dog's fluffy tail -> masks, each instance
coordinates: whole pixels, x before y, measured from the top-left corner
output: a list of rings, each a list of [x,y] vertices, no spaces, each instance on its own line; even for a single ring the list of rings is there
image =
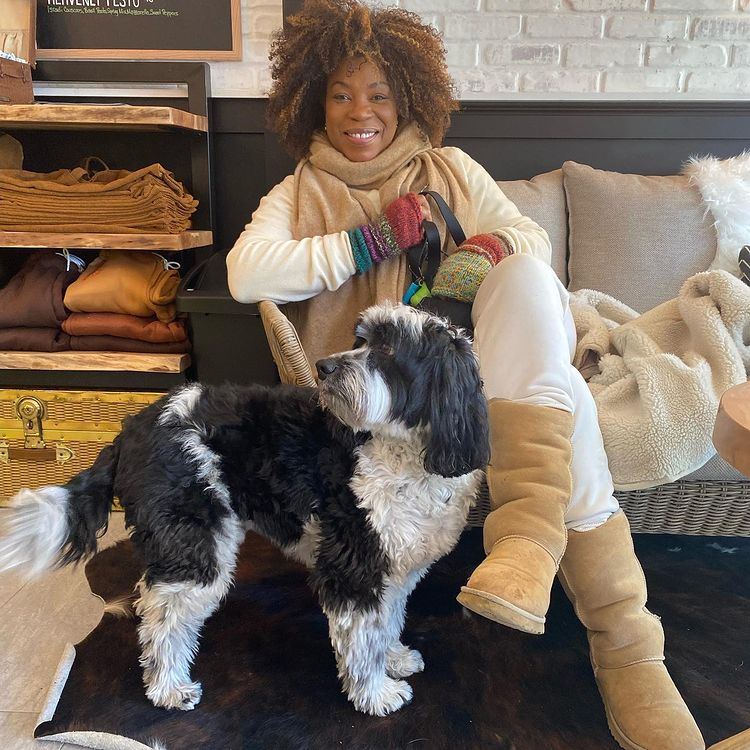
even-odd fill
[[[106,530],[113,496],[113,488],[118,452],[114,444],[103,448],[93,465],[77,475],[64,486],[46,486],[37,490],[23,489],[12,499],[8,517],[0,538],[0,571],[19,568],[29,576],[37,576],[54,568],[78,561],[93,554],[96,550],[98,536]]]

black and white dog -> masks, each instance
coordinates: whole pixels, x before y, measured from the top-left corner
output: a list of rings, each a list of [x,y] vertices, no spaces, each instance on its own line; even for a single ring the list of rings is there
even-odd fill
[[[320,388],[205,386],[196,383],[180,387],[128,420],[112,445],[104,448],[92,467],[63,485],[19,492],[0,547],[0,570],[22,565],[35,574],[94,554],[97,536],[106,526],[113,495],[119,497],[132,538],[146,564],[136,605],[144,681],[148,698],[157,706],[190,710],[200,701],[201,687],[189,674],[203,623],[217,608],[231,584],[238,549],[248,528],[261,533],[311,568],[311,583],[326,615],[343,690],[358,710],[381,716],[397,710],[411,699],[411,688],[403,678],[424,668],[420,653],[400,643],[407,597],[432,563],[452,549],[463,528],[489,456],[487,411],[474,351],[465,333],[443,320],[405,306],[370,307],[357,322],[355,349],[317,362]]]

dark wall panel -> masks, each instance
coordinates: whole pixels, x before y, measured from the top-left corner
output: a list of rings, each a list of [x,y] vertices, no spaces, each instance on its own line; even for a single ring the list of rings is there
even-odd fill
[[[250,220],[251,214],[266,191],[266,187],[263,140],[263,134],[218,133],[214,139],[215,191],[216,204],[218,209],[215,244],[218,249],[230,248],[236,238]]]

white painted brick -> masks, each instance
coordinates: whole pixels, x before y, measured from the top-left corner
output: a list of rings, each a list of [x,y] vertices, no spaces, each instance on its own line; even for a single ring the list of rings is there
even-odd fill
[[[602,12],[611,13],[627,11],[645,11],[650,0],[567,0],[567,4],[573,11],[598,12]]]
[[[434,14],[420,14],[423,22],[431,26],[440,33],[442,34],[444,30],[444,21],[442,15]]]
[[[428,13],[471,12],[478,10],[480,0],[400,0],[399,6],[404,9],[421,14]]]
[[[530,38],[549,38],[553,39],[566,38],[597,38],[601,37],[602,18],[597,15],[558,14],[551,14],[547,15],[527,15],[525,29],[526,35]]]
[[[478,45],[473,43],[447,42],[446,45],[446,59],[449,66],[458,67],[468,67],[475,66],[478,61]]]
[[[481,58],[484,64],[491,67],[500,65],[517,64],[558,65],[560,58],[560,46],[555,44],[521,44],[500,43],[484,45],[481,51]]]
[[[685,38],[687,29],[687,16],[655,16],[643,14],[634,15],[616,15],[607,20],[605,28],[605,36],[618,39],[656,39],[667,42]]]
[[[597,90],[598,73],[594,71],[536,70],[523,73],[521,77],[520,90],[524,92],[561,92],[592,93]]]
[[[696,71],[688,74],[686,89],[688,93],[709,93],[717,95],[740,94],[750,94],[750,75],[745,71]]]
[[[735,44],[732,57],[732,67],[750,67],[750,44]]]
[[[641,60],[642,46],[639,42],[623,43],[604,42],[598,43],[577,44],[576,43],[565,45],[565,63],[567,67],[600,67],[623,66],[638,66]]]
[[[653,10],[657,12],[664,12],[685,11],[690,12],[710,10],[711,11],[732,11],[734,8],[734,0],[654,0]]]
[[[267,38],[275,31],[283,25],[283,20],[279,13],[259,12],[251,12],[248,19],[243,19],[243,31],[256,38],[260,37]]]
[[[280,2],[268,2],[268,0],[241,0],[241,4],[243,25],[248,13],[257,12],[276,12],[281,20],[282,17],[282,7]]]
[[[211,63],[211,84],[212,96],[219,97],[225,96],[236,97],[255,97],[264,95],[261,83],[262,68],[258,66],[233,63]]]
[[[527,13],[532,12],[547,11],[552,12],[561,10],[563,4],[562,0],[486,0],[486,10],[490,12],[522,12]]]
[[[614,96],[650,95],[668,98],[741,97],[750,95],[750,0],[377,0],[378,5],[397,6],[417,12],[423,20],[444,34],[449,69],[462,99],[501,98],[521,90],[529,97],[589,93],[598,89]],[[271,82],[267,57],[271,33],[282,26],[281,0],[241,0],[243,31],[243,61],[210,63],[213,96],[265,96]]]
[[[677,92],[679,85],[679,73],[674,71],[649,70],[613,71],[603,73],[602,90],[608,93],[638,93],[661,92]]]
[[[484,93],[490,94],[511,92],[519,90],[519,74],[515,72],[499,71],[492,71],[485,74],[484,83]]]
[[[271,76],[270,68],[267,66],[261,68],[258,74],[258,84],[262,96],[267,96],[271,88],[273,82]]]
[[[451,14],[445,17],[445,40],[480,40],[507,39],[520,35],[521,23],[521,17],[517,15],[463,14]]]
[[[269,40],[265,39],[260,40],[253,38],[248,34],[242,34],[242,63],[268,64]]]
[[[728,52],[724,46],[717,44],[685,44],[663,45],[648,44],[646,51],[646,65],[652,67],[722,67],[728,64]]]
[[[697,40],[734,40],[745,41],[750,39],[750,18],[723,16],[725,17],[703,17],[695,20],[693,28],[693,38]]]
[[[487,71],[477,68],[471,69],[451,69],[451,74],[456,82],[459,97],[470,98],[479,98],[489,93],[504,93],[518,91],[518,82],[519,76],[516,72],[500,71]]]

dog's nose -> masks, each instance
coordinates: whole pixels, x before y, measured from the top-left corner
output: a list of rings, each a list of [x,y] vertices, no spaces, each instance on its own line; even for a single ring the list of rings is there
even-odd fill
[[[316,364],[316,369],[318,374],[319,380],[323,380],[337,369],[337,364],[335,360],[331,358],[319,360]]]

